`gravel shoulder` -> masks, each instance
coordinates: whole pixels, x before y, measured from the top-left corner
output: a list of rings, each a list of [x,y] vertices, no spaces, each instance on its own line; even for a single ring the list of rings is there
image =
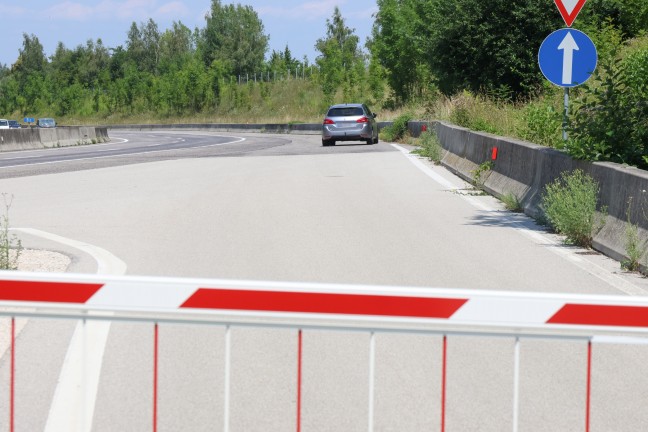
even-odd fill
[[[18,270],[28,272],[46,272],[61,273],[66,272],[72,261],[70,257],[61,253],[44,250],[24,249],[18,259]]]

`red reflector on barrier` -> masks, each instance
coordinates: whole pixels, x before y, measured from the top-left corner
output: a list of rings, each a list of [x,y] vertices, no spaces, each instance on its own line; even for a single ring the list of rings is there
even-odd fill
[[[448,319],[463,305],[468,301],[465,299],[412,297],[342,294],[287,292],[205,289],[199,289],[181,307],[186,308],[235,310],[240,311],[290,312],[303,313],[366,315]]]
[[[590,325],[636,327],[648,327],[648,307],[624,306],[586,305],[566,304],[546,323],[553,324]]]
[[[103,285],[99,284],[63,283],[1,280],[0,283],[0,300],[7,301],[34,302],[75,303],[82,304],[88,301]]]
[[[493,161],[497,160],[498,154],[498,148],[496,147],[495,146],[492,150],[492,159]]]

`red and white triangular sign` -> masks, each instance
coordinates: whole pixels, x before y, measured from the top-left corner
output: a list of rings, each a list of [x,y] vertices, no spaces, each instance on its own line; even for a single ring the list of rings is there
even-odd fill
[[[588,0],[554,0],[567,26],[571,27],[577,16],[586,2]]]

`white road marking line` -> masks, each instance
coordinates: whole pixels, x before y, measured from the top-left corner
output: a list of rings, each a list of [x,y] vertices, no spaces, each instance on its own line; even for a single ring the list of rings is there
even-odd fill
[[[53,397],[44,431],[49,432],[70,431],[87,432],[91,431],[95,406],[105,349],[111,325],[110,321],[95,321],[89,320],[78,323],[75,328],[59,377],[57,386]],[[124,262],[106,250],[96,246],[66,238],[39,230],[26,228],[16,228],[15,230],[70,246],[88,253],[96,260],[98,267],[97,274],[116,275],[122,275],[126,273],[127,266]]]
[[[427,166],[420,161],[417,156],[410,153],[410,151],[396,144],[392,144],[392,146],[400,151],[418,168],[424,173],[430,177],[442,186],[448,189],[453,190],[459,189],[459,187],[450,182],[440,175],[435,172]]]
[[[90,157],[52,161],[21,165],[2,166],[0,169],[31,166],[53,164],[88,160],[108,158],[128,156],[133,156],[154,153],[172,151],[177,151],[201,148],[207,148],[238,143],[245,141],[247,138],[239,137],[233,137],[239,139],[223,143],[208,145],[185,147],[178,149],[166,149],[151,151],[147,151],[114,155]],[[225,138],[231,138],[229,137],[219,136]]]
[[[463,194],[457,194],[472,205],[480,210],[492,213],[498,218],[504,219],[508,220],[515,229],[522,234],[536,243],[543,246],[550,245],[547,249],[572,263],[588,273],[600,279],[616,289],[629,295],[634,295],[643,296],[648,295],[648,291],[643,288],[628,281],[593,262],[586,260],[575,254],[572,250],[562,247],[563,245],[548,235],[532,230],[526,227],[515,218],[501,212],[481,200],[476,199],[475,197]],[[427,166],[420,161],[417,156],[413,155],[406,149],[398,145],[392,144],[395,148],[400,150],[416,166],[438,183],[445,187],[452,184],[440,175],[435,173]]]

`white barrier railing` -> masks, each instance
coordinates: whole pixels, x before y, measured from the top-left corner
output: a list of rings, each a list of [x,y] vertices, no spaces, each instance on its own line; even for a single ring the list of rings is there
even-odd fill
[[[205,324],[225,327],[224,410],[223,416],[224,430],[229,431],[231,327],[266,327],[295,329],[297,340],[296,430],[300,432],[302,425],[302,349],[303,329],[359,331],[370,333],[368,372],[369,376],[368,425],[371,432],[374,426],[375,334],[384,332],[434,334],[442,337],[441,408],[441,431],[446,431],[447,353],[449,336],[493,336],[514,338],[513,430],[518,431],[520,356],[520,339],[541,338],[587,341],[586,432],[590,431],[592,342],[610,342],[626,344],[648,344],[648,297],[551,294],[401,287],[361,286],[215,280],[39,274],[0,272],[0,316],[11,317],[10,370],[10,431],[14,431],[15,353],[15,318],[54,318],[86,321],[99,320],[152,323],[154,328],[153,383],[153,430],[157,432],[158,404],[158,337],[160,324]],[[90,430],[88,424],[80,430]]]

